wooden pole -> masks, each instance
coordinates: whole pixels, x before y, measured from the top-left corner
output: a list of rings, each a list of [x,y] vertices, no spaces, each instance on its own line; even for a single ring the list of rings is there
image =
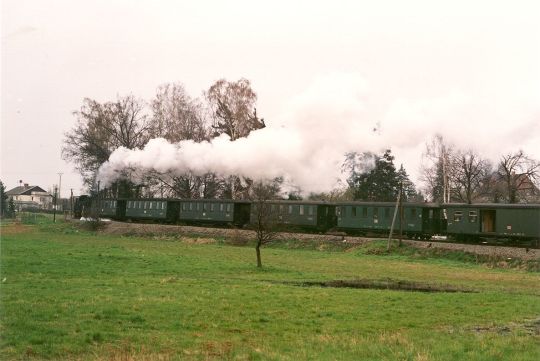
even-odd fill
[[[402,187],[400,187],[400,188],[396,202],[395,208],[394,212],[391,226],[389,234],[387,247],[387,251],[390,251],[391,245],[391,240],[395,223],[397,212],[398,214],[399,205],[401,197]]]
[[[401,182],[400,185],[399,198],[398,196],[400,215],[400,222],[399,237],[399,241],[398,246],[400,247],[402,246],[403,230],[403,207],[402,196],[403,182]]]

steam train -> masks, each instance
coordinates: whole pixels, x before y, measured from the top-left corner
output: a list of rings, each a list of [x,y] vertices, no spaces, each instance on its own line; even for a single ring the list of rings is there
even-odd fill
[[[540,242],[540,204],[472,204],[404,203],[396,213],[395,203],[385,202],[324,202],[273,200],[265,203],[273,223],[283,230],[308,230],[322,232],[337,231],[355,235],[375,236],[388,235],[393,221],[395,230],[400,230],[404,236],[413,239],[430,239],[436,235],[446,236],[457,241],[473,241],[496,240],[501,243],[516,244],[538,247]],[[242,200],[199,199],[94,199],[82,195],[75,204],[75,216],[89,215],[92,210],[96,216],[123,221],[138,221],[176,224],[248,227],[256,223],[259,203]]]

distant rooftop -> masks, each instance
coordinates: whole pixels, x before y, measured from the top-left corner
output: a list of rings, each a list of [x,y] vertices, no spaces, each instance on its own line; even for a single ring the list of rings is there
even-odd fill
[[[31,186],[24,184],[26,185],[16,187],[6,192],[6,195],[10,196],[21,195],[30,195],[34,192],[37,192],[48,193],[40,187],[38,186]]]

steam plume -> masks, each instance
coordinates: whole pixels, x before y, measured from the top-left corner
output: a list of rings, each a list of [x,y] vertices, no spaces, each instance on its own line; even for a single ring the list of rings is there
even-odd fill
[[[253,132],[247,137],[231,142],[225,134],[206,142],[198,143],[187,141],[172,144],[161,138],[151,140],[144,149],[131,150],[120,148],[114,151],[107,162],[99,170],[98,177],[105,185],[119,177],[123,169],[154,170],[161,172],[170,171],[179,175],[191,172],[199,176],[212,171],[224,176],[234,174],[257,179],[269,179],[282,176],[299,186],[304,191],[326,191],[334,187],[341,176],[340,170],[346,152],[380,151],[391,147],[395,155],[405,154],[406,165],[414,177],[420,158],[419,150],[434,134],[441,133],[450,141],[461,147],[485,151],[488,156],[495,158],[504,148],[499,140],[504,138],[508,147],[518,144],[540,144],[540,124],[529,109],[515,114],[515,100],[506,108],[500,105],[495,106],[489,101],[479,101],[460,92],[454,92],[444,97],[414,100],[400,99],[390,104],[383,116],[378,116],[370,107],[367,84],[360,74],[339,73],[318,78],[306,91],[292,100],[288,111],[278,119],[267,122],[267,127]],[[489,137],[485,137],[486,127],[491,121],[500,124],[489,128]],[[532,156],[540,157],[532,150]]]

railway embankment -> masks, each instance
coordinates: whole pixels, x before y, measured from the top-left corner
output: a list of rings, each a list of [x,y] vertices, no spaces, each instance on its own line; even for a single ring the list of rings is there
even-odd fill
[[[121,235],[163,237],[188,237],[201,240],[211,238],[223,238],[239,244],[246,243],[255,238],[255,232],[243,229],[171,225],[118,222],[106,222],[101,231],[106,234]],[[540,249],[497,246],[487,245],[454,243],[442,241],[427,241],[403,240],[403,244],[422,249],[430,248],[461,252],[503,259],[520,259],[526,261],[540,260]],[[360,245],[372,242],[374,238],[347,236],[339,234],[283,233],[276,234],[276,240],[297,240],[301,242],[307,242],[314,241],[320,243],[346,243],[352,245]]]

